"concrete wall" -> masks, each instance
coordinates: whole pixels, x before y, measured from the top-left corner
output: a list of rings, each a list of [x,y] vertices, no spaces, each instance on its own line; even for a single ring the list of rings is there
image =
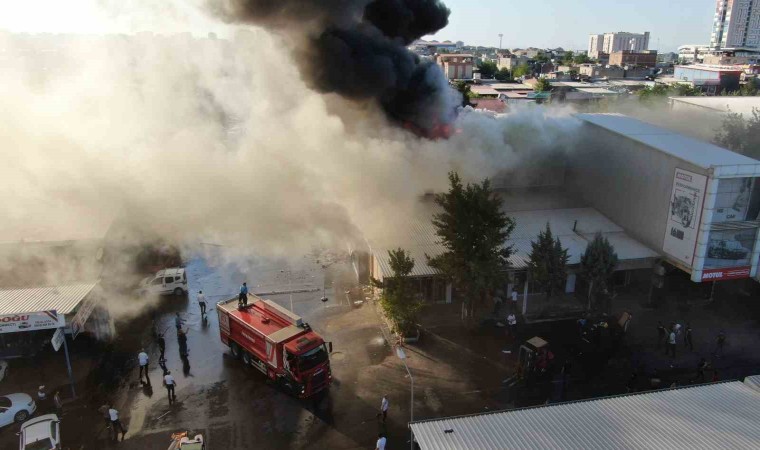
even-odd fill
[[[662,252],[670,204],[670,198],[675,169],[679,168],[701,174],[707,173],[702,169],[625,137],[585,122],[581,129],[581,140],[576,151],[569,155],[567,185],[570,190],[610,219],[624,228],[626,232],[655,251]]]

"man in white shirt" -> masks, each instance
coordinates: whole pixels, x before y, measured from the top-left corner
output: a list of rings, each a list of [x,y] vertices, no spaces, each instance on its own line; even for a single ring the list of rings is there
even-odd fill
[[[381,403],[381,413],[383,422],[385,422],[387,418],[387,414],[389,405],[389,402],[387,398],[387,394],[383,396]]]
[[[150,380],[148,376],[148,367],[149,357],[143,348],[138,355],[139,369],[139,376],[141,384],[142,382],[142,377],[144,371],[145,377],[147,381],[147,384],[150,384]]]
[[[171,376],[171,371],[167,371],[166,375],[164,377],[164,386],[166,387],[169,400],[169,403],[172,404],[176,399],[175,391],[176,383],[172,375]]]
[[[201,310],[201,314],[202,316],[206,314],[206,300],[205,296],[202,291],[203,290],[200,290],[197,296],[197,300],[199,304]]]
[[[374,450],[385,450],[386,444],[386,439],[382,433],[378,434],[378,439],[376,445],[376,449]]]
[[[122,435],[121,439],[123,442],[126,431],[120,421],[119,416],[119,412],[113,406],[109,406],[108,412],[111,424],[111,427],[113,435],[113,440],[117,442],[119,431]]]
[[[510,336],[515,337],[516,335],[516,328],[517,322],[515,314],[512,311],[507,317],[508,326],[508,330],[510,334]]]

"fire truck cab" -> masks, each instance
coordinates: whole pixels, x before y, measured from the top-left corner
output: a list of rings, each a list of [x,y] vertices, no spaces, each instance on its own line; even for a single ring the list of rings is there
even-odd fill
[[[265,300],[249,293],[249,302],[247,306],[239,307],[237,297],[217,303],[221,340],[228,347],[235,358],[241,358],[245,364],[255,368],[300,398],[306,398],[328,388],[332,381],[329,359],[332,343],[327,343],[299,316],[270,300]]]

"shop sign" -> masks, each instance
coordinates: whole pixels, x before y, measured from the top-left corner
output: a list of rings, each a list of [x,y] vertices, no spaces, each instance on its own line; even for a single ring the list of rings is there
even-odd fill
[[[751,267],[742,267],[738,268],[732,268],[714,269],[704,270],[702,273],[702,281],[716,281],[736,279],[747,278],[750,276],[751,271]]]
[[[50,310],[46,311],[25,313],[0,315],[0,333],[4,333],[50,329],[63,327],[65,324],[64,316],[58,314],[56,310]]]

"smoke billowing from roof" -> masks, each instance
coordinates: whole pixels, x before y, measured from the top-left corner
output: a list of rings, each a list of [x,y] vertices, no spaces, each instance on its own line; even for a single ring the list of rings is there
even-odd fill
[[[291,37],[301,74],[309,86],[321,92],[338,94],[347,98],[362,101],[375,100],[393,120],[427,129],[439,124],[453,121],[459,100],[459,94],[449,87],[444,75],[433,62],[423,61],[406,49],[406,45],[425,35],[433,33],[447,25],[450,10],[438,0],[328,0],[324,1],[302,0],[210,0],[211,9],[226,21],[256,24]]]

